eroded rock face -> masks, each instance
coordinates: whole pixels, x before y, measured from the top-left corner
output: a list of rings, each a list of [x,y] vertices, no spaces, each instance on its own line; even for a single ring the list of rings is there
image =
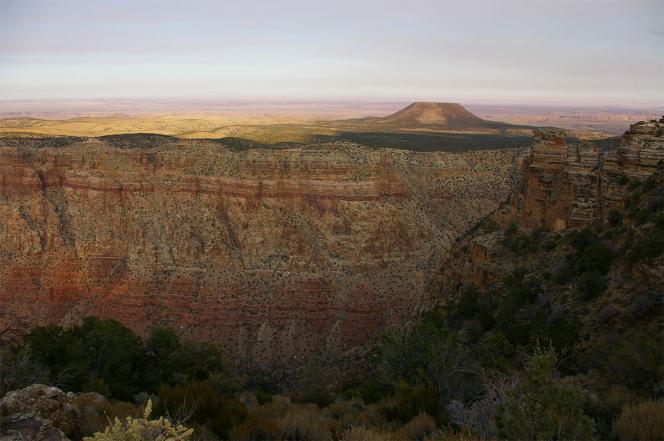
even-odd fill
[[[74,140],[56,148],[42,142],[0,140],[0,306],[0,321],[24,319],[30,326],[74,322],[89,314],[116,319],[140,333],[155,325],[170,325],[187,337],[221,342],[235,361],[274,367],[313,358],[337,359],[366,344],[385,327],[402,325],[430,303],[433,270],[456,238],[506,199],[510,188],[513,151],[415,153],[407,151],[370,149],[353,144],[339,143],[275,150],[232,150],[212,141],[189,141],[133,135],[112,142],[98,139]]]
[[[513,203],[519,224],[531,228],[543,226],[554,231],[580,227],[605,222],[611,210],[623,211],[626,179],[648,177],[664,162],[664,119],[632,125],[623,137],[617,149],[602,149],[591,143],[567,143],[563,132],[555,130],[541,130],[537,132],[532,150],[522,163],[522,190],[516,193]]]
[[[635,124],[624,135],[616,148],[598,149],[596,145],[585,143],[567,143],[563,132],[555,130],[542,130],[537,133],[533,147],[524,157],[517,178],[520,182],[510,200],[495,211],[485,220],[478,231],[465,237],[452,248],[439,277],[443,280],[443,304],[454,299],[463,283],[470,283],[486,292],[522,263],[511,265],[503,253],[503,230],[513,223],[526,228],[544,228],[550,231],[562,231],[569,228],[580,228],[606,222],[612,209],[624,214],[629,179],[646,179],[664,166],[664,119]],[[650,280],[660,280],[658,276],[652,276]]]
[[[3,419],[0,430],[0,441],[69,441],[70,439],[60,430],[55,427],[47,420],[31,414],[19,414],[6,417]]]

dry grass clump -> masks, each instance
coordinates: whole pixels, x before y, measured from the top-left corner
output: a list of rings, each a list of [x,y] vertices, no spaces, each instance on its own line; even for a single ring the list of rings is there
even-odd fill
[[[361,426],[355,426],[346,430],[339,439],[342,441],[408,441],[414,439],[421,441],[491,441],[483,437],[479,437],[466,430],[466,431],[457,432],[450,430],[433,429],[432,433],[416,438],[410,438],[404,433],[400,431],[394,432],[387,432]]]
[[[356,399],[337,402],[321,409],[317,405],[294,403],[287,397],[274,395],[271,402],[255,407],[249,414],[247,420],[233,429],[230,438],[235,441],[283,441],[287,440],[312,441],[485,441],[484,438],[473,435],[470,431],[456,432],[452,430],[441,430],[429,414],[422,412],[403,425],[386,420],[381,414],[381,403],[367,405]]]
[[[621,440],[637,441],[664,440],[664,403],[653,401],[647,401],[634,405],[629,405],[623,408],[622,412],[615,425],[615,429]]]
[[[245,422],[233,428],[231,435],[231,439],[241,441],[264,440],[266,441],[283,439],[278,422],[289,412],[289,410],[292,405],[289,398],[277,395],[275,395],[270,402],[256,407],[250,412]]]
[[[639,395],[630,390],[626,387],[621,385],[611,385],[607,392],[605,401],[608,406],[615,414],[619,414],[621,409],[628,405],[632,405],[638,403],[640,399]]]
[[[349,401],[343,401],[331,404],[326,410],[329,414],[337,423],[337,430],[335,434],[339,435],[346,432],[348,429],[356,427],[369,427],[385,429],[387,424],[381,415],[377,405],[365,405],[360,401],[354,399]]]
[[[438,430],[430,435],[425,436],[421,441],[493,441],[493,438],[488,438],[474,434],[470,430],[466,429],[457,432],[450,429],[446,430]]]
[[[354,426],[344,431],[340,439],[342,441],[399,441],[394,434],[380,432],[361,426]]]
[[[281,432],[277,422],[269,418],[254,414],[250,414],[245,422],[232,429],[230,439],[238,441],[251,441],[255,440],[268,441],[277,441],[282,439]]]
[[[399,429],[396,433],[400,439],[417,441],[418,440],[422,440],[425,436],[429,436],[435,433],[437,429],[436,423],[432,417],[425,413],[420,413]]]
[[[310,404],[308,405],[293,405],[286,415],[277,422],[279,428],[285,439],[290,439],[306,441],[325,441],[333,439],[331,429],[335,422],[334,420],[320,411],[316,405]]]
[[[249,414],[247,420],[233,429],[231,439],[240,441],[261,440],[283,440],[320,441],[333,440],[333,433],[341,433],[341,424],[333,418],[332,413],[326,409],[321,410],[315,404],[300,404],[292,403],[289,398],[281,396],[273,396],[271,402],[257,407]]]
[[[101,395],[94,393],[83,393],[74,395],[71,402],[79,409],[81,430],[84,435],[90,435],[103,429],[107,426],[109,421],[114,421],[116,418],[124,422],[128,417],[138,415],[138,410],[133,404],[119,401],[109,401]]]

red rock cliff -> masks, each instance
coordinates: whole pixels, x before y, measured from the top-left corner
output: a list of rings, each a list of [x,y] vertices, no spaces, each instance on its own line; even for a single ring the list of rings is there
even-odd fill
[[[87,315],[115,318],[140,333],[155,325],[171,325],[185,336],[221,342],[235,361],[272,367],[287,366],[308,358],[336,360],[362,347],[387,326],[401,326],[429,305],[434,270],[454,240],[508,197],[511,178],[512,152],[422,153],[394,150],[378,150],[342,143],[277,150],[233,150],[211,141],[188,141],[165,138],[145,141],[140,135],[120,137],[121,142],[100,139],[72,140],[56,147],[55,142],[0,139],[0,321],[22,322],[28,326],[74,322]]]
[[[531,228],[543,226],[555,231],[605,222],[609,212],[613,209],[622,210],[625,179],[646,177],[654,172],[659,164],[664,163],[664,120],[635,124],[625,134],[617,149],[601,149],[591,143],[567,143],[563,131],[541,130],[536,133],[534,145],[523,162],[522,171],[522,188],[515,195],[513,202],[517,220],[521,225]]]
[[[629,180],[633,178],[643,179],[653,174],[660,167],[664,167],[664,118],[658,121],[645,122],[632,125],[615,147],[601,148],[591,143],[567,143],[563,131],[543,130],[537,132],[533,146],[524,156],[517,179],[520,181],[509,201],[489,216],[477,231],[464,237],[452,248],[439,276],[443,281],[444,302],[455,297],[462,282],[470,282],[484,290],[494,285],[513,269],[507,264],[500,244],[503,238],[501,228],[491,227],[497,225],[503,229],[514,223],[526,228],[542,227],[551,231],[559,231],[570,228],[578,228],[606,222],[611,211],[624,212],[626,187]]]

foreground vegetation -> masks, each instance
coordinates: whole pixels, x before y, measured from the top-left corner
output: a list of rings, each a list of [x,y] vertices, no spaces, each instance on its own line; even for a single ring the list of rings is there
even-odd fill
[[[277,385],[238,375],[214,346],[180,341],[170,329],[155,329],[144,342],[117,322],[86,317],[82,325],[66,330],[58,327],[38,328],[30,333],[21,347],[3,355],[3,389],[17,389],[34,382],[55,384],[67,391],[101,393],[112,400],[100,402],[88,393],[76,397],[76,402],[84,411],[83,434],[96,440],[119,439],[118,434],[153,430],[174,435],[162,439],[237,440],[364,440],[529,439],[661,439],[664,407],[660,400],[662,350],[658,340],[639,335],[617,346],[615,356],[592,361],[590,366],[570,372],[573,361],[559,357],[554,346],[535,343],[529,352],[497,330],[471,336],[467,331],[452,331],[445,313],[439,310],[429,313],[410,334],[389,336],[378,346],[372,360],[371,375],[335,391],[319,386],[277,393]],[[143,410],[154,402],[155,421],[148,420],[151,409]]]
[[[171,434],[166,439],[186,439],[192,433],[180,425],[185,424],[193,429],[194,439],[282,440],[363,439],[439,439],[457,436],[453,431],[441,432],[439,427],[463,426],[461,401],[482,393],[483,384],[477,361],[463,348],[455,335],[446,331],[434,312],[405,340],[388,339],[381,345],[374,361],[378,378],[338,392],[336,396],[323,387],[292,391],[290,396],[274,394],[265,390],[277,387],[253,378],[241,378],[223,358],[217,348],[208,344],[182,343],[171,329],[155,328],[144,342],[118,322],[87,317],[81,325],[66,329],[56,326],[34,329],[19,348],[3,354],[3,390],[17,389],[34,382],[55,384],[65,390],[77,392],[96,392],[111,398],[111,402],[101,402],[88,394],[77,396],[76,403],[83,408],[96,408],[85,412],[84,435],[95,434],[95,440],[118,439],[119,434],[156,432]],[[572,402],[577,398],[574,391],[560,387],[554,377],[555,354],[549,349],[538,349],[530,359],[527,379],[520,387],[538,387],[538,381],[550,382],[546,386]],[[518,398],[506,399],[505,418],[511,430],[519,430]],[[149,421],[153,399],[156,404],[154,411],[159,420]],[[579,413],[577,406],[559,411]],[[402,359],[415,353],[419,354],[419,359]],[[578,430],[589,430],[589,421]],[[143,412],[144,418],[132,418]],[[447,410],[440,405],[449,403]],[[459,437],[471,438],[468,433]]]

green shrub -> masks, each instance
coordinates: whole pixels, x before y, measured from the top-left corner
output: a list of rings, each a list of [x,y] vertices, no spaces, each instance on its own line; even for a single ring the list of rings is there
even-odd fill
[[[466,284],[461,288],[458,299],[451,309],[452,315],[453,318],[462,319],[473,319],[478,311],[478,300],[479,294],[476,287],[471,284]]]
[[[517,228],[512,229],[510,226],[505,232],[502,243],[511,251],[518,256],[522,256],[534,253],[538,250],[544,231],[540,228],[532,230],[531,232],[526,232],[517,234]]]
[[[649,263],[654,259],[660,256],[664,251],[664,232],[657,228],[653,228],[636,241],[629,253],[629,258],[632,263],[641,262]]]
[[[98,378],[94,377],[90,377],[87,382],[82,385],[81,390],[84,392],[92,392],[100,394],[106,396],[110,396],[111,394],[110,390],[108,386],[103,379]]]
[[[628,188],[631,191],[636,191],[641,185],[641,181],[637,179],[633,179],[629,181]]]
[[[518,226],[516,223],[512,222],[506,229],[504,234],[506,235],[504,236],[513,236],[518,230]]]
[[[614,258],[613,252],[598,240],[593,242],[583,249],[579,256],[578,264],[579,266],[579,272],[597,272],[601,274],[607,274]]]
[[[646,193],[650,191],[655,188],[658,182],[658,178],[657,174],[650,174],[643,183],[642,192]]]
[[[567,239],[570,244],[576,251],[581,252],[586,248],[597,240],[597,237],[595,232],[589,228],[586,228],[578,230],[570,230],[567,234]]]
[[[651,216],[651,212],[646,208],[637,207],[633,209],[632,209],[630,213],[631,217],[633,218],[637,225],[641,225],[647,222],[650,216]]]
[[[544,350],[538,348],[533,356],[528,357],[526,369],[526,376],[520,385],[507,393],[505,402],[499,409],[498,421],[502,435],[508,439],[523,440],[567,440],[578,439],[589,440],[594,438],[595,426],[593,420],[583,413],[583,397],[581,389],[563,385],[556,376],[555,369],[557,358],[552,349]]]
[[[608,219],[609,224],[615,227],[616,226],[621,225],[623,222],[623,215],[618,211],[614,209],[609,212]]]
[[[546,310],[542,309],[539,316],[534,322],[530,341],[531,345],[535,345],[539,342],[549,342],[556,350],[560,351],[568,349],[572,347],[577,343],[579,335],[578,331],[579,325],[577,318],[566,310],[562,310],[552,313]]]
[[[558,238],[555,236],[548,235],[542,244],[543,249],[548,252],[555,250],[558,245]]]
[[[583,299],[588,300],[594,299],[605,291],[607,286],[607,281],[605,276],[596,271],[590,271],[582,274],[576,279],[577,288]]]
[[[373,404],[393,394],[395,390],[393,383],[385,378],[378,376],[371,375],[361,383],[357,389],[357,395],[366,403]],[[392,377],[391,373],[388,377]]]
[[[498,309],[496,320],[497,327],[501,330],[504,335],[508,337],[513,344],[525,345],[530,342],[530,337],[532,333],[534,316],[540,309],[532,305],[541,291],[541,283],[538,279],[530,277],[527,278],[522,271],[517,270],[511,275],[505,279],[502,289],[504,293],[502,301]]]
[[[176,333],[171,328],[155,328],[151,330],[145,345],[148,356],[146,370],[148,375],[147,381],[151,383],[153,389],[162,384],[175,384],[184,377],[188,377],[186,372],[187,358],[182,350],[182,346]]]
[[[567,260],[562,266],[557,269],[553,275],[553,280],[556,284],[560,285],[564,285],[572,281],[575,276],[575,272],[573,268],[572,264],[570,264],[571,256],[568,256]]]
[[[50,368],[52,377],[65,376],[71,378],[65,386],[71,390],[78,391],[84,390],[84,386],[92,388],[101,387],[104,392],[108,391],[114,397],[127,400],[140,391],[142,384],[142,375],[144,363],[144,354],[140,339],[130,330],[114,320],[103,320],[93,317],[86,317],[80,326],[76,326],[66,330],[61,327],[55,326],[34,329],[26,337],[26,343],[37,360]]]
[[[658,335],[652,333],[646,330],[640,330],[623,335],[600,339],[593,342],[584,353],[580,355],[581,365],[588,370],[597,370],[608,383],[622,385],[645,396],[656,396],[656,391],[661,381],[661,363],[664,358],[664,348]]]
[[[255,394],[258,404],[261,405],[272,402],[272,395],[260,389],[256,391],[255,390]]]
[[[484,366],[504,372],[508,371],[511,367],[511,361],[515,353],[515,349],[513,345],[502,332],[495,330],[484,334],[479,341],[479,351]]]
[[[161,384],[173,384],[207,380],[220,392],[237,391],[238,384],[231,368],[218,346],[210,343],[181,342],[173,330],[166,328],[154,328],[145,344],[130,330],[114,320],[101,320],[95,317],[86,317],[80,325],[65,329],[59,326],[39,327],[32,330],[26,337],[23,351],[28,351],[35,362],[48,368],[48,377],[60,380],[58,385],[69,391],[97,392],[112,398],[127,400],[142,392],[157,393]]]
[[[615,258],[615,253],[598,239],[594,231],[587,229],[572,231],[567,236],[570,244],[574,248],[574,252],[566,256],[566,263],[558,269],[552,280],[558,284],[566,284],[576,279],[577,288],[586,300],[592,299],[602,293],[606,287],[606,280],[603,276],[608,273]]]
[[[658,213],[654,216],[653,223],[654,221],[654,226],[658,231],[663,232],[664,232],[664,211]]]
[[[405,379],[413,387],[423,386],[435,391],[441,404],[453,399],[468,400],[475,398],[482,390],[482,382],[476,373],[479,368],[479,364],[466,342],[448,328],[439,311],[433,311],[424,317],[410,333],[400,333],[394,332],[384,337],[378,346],[372,362],[374,367],[373,382],[377,385],[394,385]],[[437,414],[428,408],[420,409],[435,417]],[[408,419],[414,417],[418,412],[410,414]]]

